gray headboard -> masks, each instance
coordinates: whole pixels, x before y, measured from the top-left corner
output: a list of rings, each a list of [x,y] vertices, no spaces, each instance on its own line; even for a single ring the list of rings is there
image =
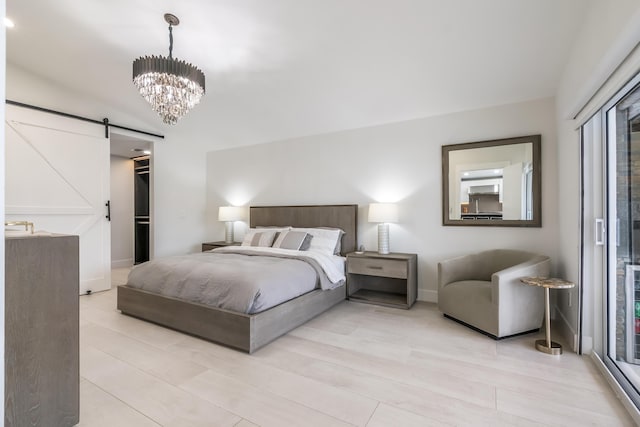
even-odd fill
[[[250,206],[250,227],[265,226],[319,227],[332,227],[341,229],[346,232],[342,239],[342,255],[356,250],[357,242],[357,221],[358,205],[331,205],[297,206]]]

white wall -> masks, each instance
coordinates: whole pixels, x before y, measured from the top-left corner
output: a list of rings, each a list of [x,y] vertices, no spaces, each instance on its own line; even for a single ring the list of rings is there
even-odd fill
[[[111,262],[112,268],[128,267],[133,265],[134,251],[134,165],[132,160],[123,157],[111,156],[110,163],[110,190],[111,212]]]
[[[418,253],[419,299],[436,301],[436,270],[438,261],[454,256],[491,248],[519,248],[547,254],[556,258],[557,219],[555,203],[557,199],[556,187],[557,177],[554,102],[551,98],[529,102],[322,135],[313,136],[241,148],[209,152],[207,156],[207,183],[208,239],[220,240],[224,233],[224,225],[216,220],[217,207],[223,205],[318,204],[353,203],[360,205],[359,224],[359,243],[375,251],[377,242],[376,226],[367,222],[366,205],[375,201],[399,203],[400,221],[390,227],[390,245],[392,251]],[[542,228],[477,227],[442,227],[441,164],[441,145],[542,133],[542,167],[543,207]]]
[[[190,145],[189,141],[181,139],[178,128],[174,132],[165,132],[166,142],[155,144],[152,161],[152,168],[154,176],[154,199],[155,210],[154,216],[155,256],[163,256],[191,252],[200,252],[202,243],[206,233],[206,154]]]
[[[558,111],[561,118],[572,119],[586,105],[596,92],[612,75],[616,69],[629,53],[638,43],[640,35],[640,29],[638,25],[640,18],[640,6],[637,0],[608,0],[606,1],[593,1],[584,5],[590,9],[578,35],[564,69],[562,80],[557,91]]]
[[[62,87],[37,76],[11,64],[7,64],[7,98],[12,100],[88,117],[99,120],[106,116],[113,123],[157,133],[164,134],[166,139],[154,142],[153,170],[154,174],[154,199],[155,209],[153,242],[155,246],[155,256],[161,256],[199,251],[206,227],[205,216],[205,193],[206,141],[185,137],[189,130],[180,123],[173,127],[163,126],[159,118],[155,127],[108,104],[76,92],[71,88]]]
[[[630,78],[640,69],[640,56],[636,50],[629,56],[640,40],[640,3],[634,0],[593,1],[565,69],[557,94],[558,152],[558,194],[557,207],[559,228],[557,273],[571,281],[579,283],[580,233],[580,203],[579,126],[600,107]],[[565,326],[565,334],[574,338],[578,328],[578,301],[580,290],[576,288],[558,294],[558,311]],[[593,335],[595,310],[602,310],[601,306],[594,305],[592,290],[585,290],[585,298],[583,334],[587,336],[585,352],[590,351],[590,339]],[[594,224],[584,224],[590,230]],[[602,282],[597,277],[600,287]]]

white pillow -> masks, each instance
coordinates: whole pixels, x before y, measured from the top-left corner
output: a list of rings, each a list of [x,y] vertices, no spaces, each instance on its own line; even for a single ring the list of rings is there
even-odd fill
[[[314,251],[330,255],[334,255],[339,240],[344,232],[339,229],[317,228],[292,228],[291,231],[303,231],[312,235],[313,237],[310,244],[309,251]]]
[[[241,246],[267,247],[271,247],[278,231],[273,229],[249,229],[246,233],[243,240]]]

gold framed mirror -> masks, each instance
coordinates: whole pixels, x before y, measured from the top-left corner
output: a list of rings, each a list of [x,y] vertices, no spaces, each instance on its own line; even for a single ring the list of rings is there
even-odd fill
[[[520,137],[447,145],[442,146],[443,226],[497,226],[520,227],[541,227],[541,135],[530,135]]]

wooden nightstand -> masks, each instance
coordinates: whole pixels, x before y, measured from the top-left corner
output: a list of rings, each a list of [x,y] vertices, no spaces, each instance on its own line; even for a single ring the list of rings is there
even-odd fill
[[[366,252],[362,254],[350,253],[347,256],[347,295],[350,300],[399,308],[409,309],[416,300],[417,292],[417,254],[393,253],[383,255],[373,252]]]
[[[223,241],[217,241],[213,242],[208,242],[202,243],[202,252],[210,250],[221,247],[232,246],[240,246],[242,242],[237,242],[227,243]]]

